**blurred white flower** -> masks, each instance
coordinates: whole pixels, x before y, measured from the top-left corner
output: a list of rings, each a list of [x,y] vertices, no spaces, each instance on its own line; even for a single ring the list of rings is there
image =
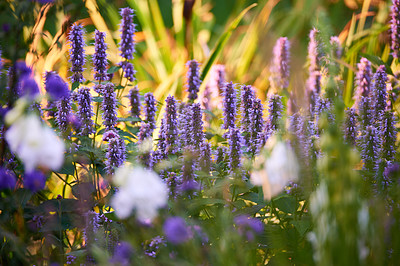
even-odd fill
[[[141,221],[144,222],[151,220],[157,216],[158,209],[166,205],[168,198],[168,190],[166,185],[155,172],[139,167],[135,167],[126,164],[116,170],[113,182],[120,186],[118,191],[111,200],[111,205],[114,209],[117,216],[123,219],[129,217],[133,209],[135,209],[137,218]]]
[[[49,127],[43,125],[38,117],[32,113],[28,115],[20,116],[10,127],[5,134],[5,137],[12,152],[16,154],[21,159],[25,166],[25,171],[28,172],[33,171],[37,166],[41,166],[54,170],[58,169],[63,165],[65,148],[64,144]]]
[[[251,176],[251,181],[254,185],[258,185],[262,186],[265,199],[269,200],[280,193],[290,181],[296,181],[298,178],[299,167],[296,156],[288,143],[281,142],[277,142],[273,148],[272,152],[269,158],[267,158],[264,164],[264,168],[258,171],[254,171]],[[256,163],[263,159],[263,157],[259,157],[256,161]]]

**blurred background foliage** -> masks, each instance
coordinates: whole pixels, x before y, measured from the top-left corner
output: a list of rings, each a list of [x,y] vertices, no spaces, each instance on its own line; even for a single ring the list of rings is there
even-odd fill
[[[20,58],[36,69],[37,79],[41,81],[44,71],[57,70],[64,77],[68,77],[68,48],[66,36],[70,25],[75,22],[83,23],[87,32],[87,57],[94,53],[93,40],[94,30],[98,29],[107,33],[109,60],[113,66],[120,61],[117,45],[119,38],[119,8],[129,6],[136,10],[137,39],[137,53],[134,61],[137,72],[137,83],[142,92],[153,91],[157,99],[162,102],[169,93],[181,98],[185,97],[184,83],[186,70],[185,63],[193,58],[199,61],[204,67],[208,61],[226,66],[228,80],[252,85],[257,88],[258,97],[265,99],[269,86],[269,64],[272,48],[279,36],[288,36],[292,44],[292,80],[290,88],[297,97],[301,97],[306,76],[305,66],[309,31],[314,27],[323,28],[327,35],[338,35],[345,49],[345,56],[341,64],[345,74],[344,95],[347,106],[352,103],[354,68],[360,57],[368,53],[370,61],[377,65],[383,62],[390,66],[389,47],[387,25],[390,5],[390,1],[368,0],[334,0],[330,1],[314,0],[130,0],[123,1],[89,0],[56,0],[54,4],[39,4],[44,1],[7,0],[0,3],[0,23],[1,27],[0,44],[7,64]],[[237,27],[231,27],[232,32],[228,32],[229,27],[244,9],[253,4],[257,4],[246,12]],[[91,69],[87,69],[86,78],[90,80]],[[32,8],[33,12],[23,12]],[[220,42],[225,38],[226,42]]]

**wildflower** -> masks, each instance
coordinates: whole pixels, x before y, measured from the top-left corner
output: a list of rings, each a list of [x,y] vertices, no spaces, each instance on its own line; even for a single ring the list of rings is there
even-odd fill
[[[262,104],[260,99],[255,99],[252,104],[252,109],[253,111],[251,115],[251,121],[249,129],[250,137],[250,144],[248,150],[250,152],[253,154],[257,153],[258,149],[260,146],[262,142],[262,131],[264,126],[263,113],[263,104]]]
[[[83,87],[78,90],[78,115],[81,122],[81,124],[79,134],[82,135],[86,135],[86,136],[93,133],[94,131],[94,123],[92,119],[93,114],[91,102],[92,102],[92,98],[90,93],[90,89],[86,87]]]
[[[45,77],[45,88],[47,92],[50,96],[51,100],[56,101],[62,98],[64,98],[69,97],[70,93],[69,89],[68,88],[68,84],[55,72],[46,72]]]
[[[241,149],[243,140],[239,130],[236,128],[230,128],[229,131],[229,167],[231,170],[233,172],[241,168],[241,157],[242,153]]]
[[[357,122],[356,113],[354,108],[349,108],[345,111],[346,117],[345,116],[344,131],[344,136],[347,143],[354,146],[356,145],[358,131],[357,133]]]
[[[14,188],[16,184],[16,179],[13,173],[10,171],[2,167],[0,167],[0,190],[9,189],[14,189]]]
[[[224,106],[223,110],[224,112],[224,122],[223,127],[224,129],[228,129],[231,127],[235,127],[236,109],[236,92],[235,85],[231,82],[225,85],[223,94],[224,100],[223,104]]]
[[[83,67],[85,63],[85,52],[84,48],[85,42],[83,37],[84,33],[83,26],[76,23],[73,24],[69,33],[68,38],[70,45],[70,59],[69,61],[71,65],[70,71],[73,73],[71,77],[71,82],[79,82],[79,83],[84,81],[83,74],[84,69]]]
[[[376,169],[378,156],[380,148],[379,147],[379,138],[378,133],[375,127],[371,125],[372,126],[367,126],[365,131],[362,136],[361,153],[361,157],[363,161],[363,169],[373,173]]]
[[[134,14],[134,10],[130,8],[121,8],[120,10],[120,14],[122,18],[120,26],[121,37],[119,50],[122,57],[127,60],[130,60],[134,58],[133,55],[135,52],[135,44],[134,40],[135,28],[136,25],[133,22]]]
[[[280,37],[277,41],[273,49],[273,58],[272,63],[270,67],[270,72],[271,74],[269,78],[271,86],[274,91],[285,88],[289,86],[290,58],[290,44],[288,38],[284,37]]]
[[[131,213],[133,209],[136,209],[136,218],[143,222],[154,219],[157,215],[157,210],[166,205],[168,198],[168,190],[166,185],[155,172],[139,167],[135,167],[125,164],[119,168],[118,168],[113,179],[115,185],[119,186],[119,189],[111,200],[111,205],[114,209],[117,216],[122,219],[127,218]]]
[[[275,94],[270,97],[269,102],[269,114],[265,127],[264,131],[265,141],[267,141],[272,134],[273,132],[278,130],[280,121],[282,117],[283,106],[282,103],[282,96]]]
[[[106,170],[108,174],[112,174],[114,172],[114,168],[116,168],[120,166],[124,163],[125,159],[125,144],[123,140],[118,135],[115,137],[111,137],[108,139],[109,145],[106,154],[106,160],[105,162],[106,166]]]
[[[335,36],[331,36],[333,37],[330,37],[330,42],[332,49],[332,53],[335,59],[341,59],[343,51],[343,47],[342,49],[340,42],[339,37]]]
[[[373,78],[372,94],[371,96],[372,98],[373,112],[375,116],[375,120],[378,122],[382,120],[382,115],[386,108],[388,95],[387,94],[386,83],[388,80],[385,67],[386,66],[382,65],[380,66],[379,66]]]
[[[11,125],[9,129],[5,132],[5,137],[12,152],[19,156],[25,165],[25,170],[28,172],[33,171],[36,166],[41,166],[56,170],[62,166],[64,159],[64,143],[60,141],[52,130],[46,126],[41,124],[40,120],[34,113],[21,117]]]
[[[199,71],[199,63],[195,60],[191,60],[187,62],[186,66],[188,67],[187,78],[187,86],[189,94],[188,99],[192,102],[197,99],[200,85],[201,83]]]
[[[157,236],[153,238],[152,238],[149,244],[145,245],[145,250],[144,252],[147,256],[155,258],[159,250],[159,249],[162,245],[165,246],[166,246],[166,242],[163,236]]]
[[[191,135],[190,137],[191,131],[192,115],[191,113],[190,106],[185,104],[186,103],[182,103],[179,105],[178,114],[178,123],[179,143],[179,147],[183,149],[183,148],[191,143]]]
[[[136,86],[130,90],[129,95],[130,102],[131,108],[131,114],[133,118],[136,118],[140,119],[141,107],[140,96],[139,91],[137,86]]]
[[[251,176],[251,182],[255,185],[261,185],[263,189],[264,194],[264,198],[269,200],[280,193],[290,181],[297,181],[299,172],[299,167],[296,156],[288,143],[280,142],[275,144],[275,145],[271,153],[270,157],[265,160],[264,167],[261,171],[253,172]],[[261,156],[256,159],[259,161],[264,159]]]
[[[234,222],[235,224],[239,234],[246,237],[248,241],[252,241],[256,238],[254,233],[258,234],[262,233],[264,229],[264,225],[263,224],[259,219],[250,217],[246,215],[239,215],[234,218]]]
[[[165,222],[163,228],[164,233],[168,241],[175,245],[184,243],[193,238],[193,234],[189,227],[187,226],[185,221],[183,218],[179,217],[169,217]]]
[[[161,120],[161,125],[158,138],[157,149],[154,153],[153,156],[153,165],[160,162],[162,160],[166,159],[168,154],[167,153],[167,134],[166,129],[167,131],[165,118]]]
[[[397,130],[395,124],[395,116],[393,112],[391,110],[387,109],[382,115],[382,120],[379,137],[380,137],[381,141],[381,151],[380,158],[385,160],[388,161],[393,161],[395,157],[396,152],[396,148]]]
[[[203,142],[200,148],[199,166],[201,171],[202,171],[205,173],[209,173],[211,169],[211,147],[210,143],[206,142]]]
[[[189,142],[195,149],[199,150],[202,143],[203,143],[204,137],[203,127],[202,116],[202,111],[200,106],[201,105],[197,103],[189,106],[189,109],[191,113],[191,118],[189,132],[190,139]]]
[[[23,76],[20,81],[20,85],[22,93],[22,95],[26,95],[32,100],[38,95],[40,94],[38,85],[34,79],[30,76]]]
[[[396,58],[400,58],[400,1],[398,0],[392,0],[391,15],[391,19],[390,23],[391,29],[391,48],[393,53],[393,57]]]
[[[146,122],[148,123],[151,130],[151,136],[153,131],[156,127],[155,116],[157,108],[156,105],[156,101],[152,93],[149,92],[144,95],[145,108],[144,106],[145,118]]]
[[[360,109],[361,96],[362,97],[369,97],[371,88],[372,76],[371,63],[365,58],[361,58],[360,63],[357,64],[358,70],[356,74],[356,87],[357,85],[356,94],[356,101],[355,105]]]
[[[60,131],[63,135],[65,135],[68,129],[68,123],[71,110],[71,100],[69,96],[68,97],[64,97],[58,100],[56,104],[57,104],[56,122]]]
[[[253,102],[255,99],[255,93],[252,87],[250,86],[243,86],[242,89],[241,98],[242,104],[241,117],[242,115],[241,128],[242,131],[245,135],[245,141],[247,146],[249,146],[251,136],[250,136],[253,111]]]
[[[221,99],[222,91],[225,81],[225,65],[213,65],[209,72],[209,78],[203,95],[199,96],[199,101],[203,105],[204,109],[211,110],[215,108],[222,108],[222,103]]]
[[[322,47],[319,38],[319,32],[317,29],[313,28],[310,32],[309,36],[310,40],[308,45],[308,49],[309,69],[309,73],[313,73],[315,71],[320,71],[321,69],[322,49]]]
[[[46,180],[46,176],[40,171],[36,170],[34,170],[26,173],[25,172],[24,179],[24,187],[32,191],[32,192],[36,192],[41,190],[44,189]]]
[[[103,81],[108,80],[107,69],[108,64],[107,59],[107,54],[106,52],[107,48],[107,44],[105,43],[105,39],[106,35],[105,32],[103,32],[96,30],[95,33],[95,52],[93,56],[93,61],[95,76],[94,74],[94,79],[97,80]]]
[[[178,143],[178,139],[177,116],[176,101],[174,97],[169,95],[166,99],[166,103],[165,124],[165,130],[166,136],[165,134],[166,142],[166,153],[171,155],[176,153],[177,151]]]
[[[112,83],[108,83],[104,86],[103,91],[103,95],[104,97],[102,106],[103,114],[103,124],[105,125],[106,129],[107,130],[111,130],[115,127],[117,120],[117,112],[116,110],[117,106],[117,102],[116,95],[114,91],[114,86]]]

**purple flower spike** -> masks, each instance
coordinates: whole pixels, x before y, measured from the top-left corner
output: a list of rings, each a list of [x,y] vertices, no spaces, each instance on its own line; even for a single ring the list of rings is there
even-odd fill
[[[157,149],[154,153],[153,156],[153,161],[154,161],[153,165],[160,162],[162,160],[166,159],[167,157],[167,142],[166,123],[165,118],[161,120],[161,125],[158,138]]]
[[[310,75],[306,82],[306,92],[308,97],[310,112],[312,115],[315,111],[315,109],[318,104],[318,99],[320,95],[321,87],[321,75],[320,71],[312,71],[314,72],[310,72]]]
[[[340,59],[342,57],[343,49],[340,42],[339,38],[336,36],[332,36],[330,39],[330,43],[332,47],[332,53],[335,59]]]
[[[110,262],[113,265],[131,265],[131,263],[130,261],[134,253],[134,251],[131,245],[127,242],[124,242],[124,241],[120,243],[115,247],[115,252]]]
[[[357,120],[356,113],[354,108],[350,108],[345,111],[346,119],[345,117],[344,132],[345,141],[349,144],[355,146],[356,144],[358,131],[357,130]]]
[[[84,48],[85,44],[84,37],[83,38],[84,33],[83,26],[75,23],[71,28],[68,38],[70,45],[70,59],[69,61],[71,65],[70,71],[73,73],[71,77],[71,82],[78,82],[80,83],[84,81],[83,74],[84,69],[83,67],[85,63],[85,52]]]
[[[380,150],[380,145],[378,132],[374,126],[367,126],[365,132],[364,132],[362,137],[361,152],[361,157],[363,161],[363,169],[368,171],[372,173],[376,170],[377,164],[378,155]]]
[[[7,189],[14,189],[14,188],[16,184],[16,179],[13,173],[2,167],[0,167],[0,190]]]
[[[22,92],[22,95],[27,95],[30,99],[34,99],[36,96],[40,94],[38,85],[32,76],[23,76],[21,79],[20,84]]]
[[[201,109],[200,104],[197,103],[195,104],[190,105],[191,119],[189,133],[190,138],[189,142],[197,151],[200,150],[200,147],[204,140],[203,123],[202,118],[203,114]]]
[[[47,92],[50,96],[52,101],[56,101],[62,98],[64,98],[69,97],[70,93],[70,92],[68,88],[68,84],[55,72],[46,72],[45,77],[45,88]]]
[[[229,167],[233,173],[235,172],[241,168],[241,162],[242,150],[241,152],[242,144],[243,140],[239,130],[236,128],[230,128],[229,131]]]
[[[290,63],[290,43],[287,37],[280,37],[277,41],[273,49],[273,58],[272,63],[270,69],[271,74],[269,79],[272,88],[276,91],[280,89],[287,88],[289,85]]]
[[[309,74],[315,71],[320,71],[321,69],[322,48],[318,37],[319,33],[319,31],[315,28],[310,31],[309,37],[310,39],[308,47],[309,70]]]
[[[282,103],[282,96],[275,94],[270,97],[269,102],[269,114],[267,122],[265,128],[265,133],[264,131],[265,137],[265,141],[267,141],[272,134],[273,132],[278,130],[280,121],[282,117],[283,106]]]
[[[183,149],[185,146],[190,145],[191,141],[190,131],[192,118],[191,113],[190,106],[185,104],[186,103],[182,103],[179,105],[178,112],[178,123],[179,143],[179,147]]]
[[[252,241],[256,238],[254,233],[258,234],[262,233],[264,229],[264,225],[259,219],[250,217],[246,215],[239,215],[234,218],[234,222],[235,224],[239,234],[246,237],[248,241]]]
[[[200,85],[201,83],[199,69],[199,63],[195,60],[191,60],[186,63],[188,68],[187,77],[187,86],[189,94],[188,99],[189,97],[189,101],[193,102],[197,99]]]
[[[243,86],[242,89],[241,98],[242,104],[241,117],[242,115],[241,128],[243,134],[244,132],[245,136],[245,142],[247,146],[249,146],[251,141],[251,127],[253,112],[253,101],[255,101],[255,94],[254,89],[250,86]]]
[[[93,61],[95,76],[94,74],[94,79],[97,80],[104,81],[108,80],[109,77],[107,73],[108,62],[107,61],[107,54],[106,52],[107,48],[107,44],[105,43],[105,39],[106,35],[105,32],[103,32],[96,30],[95,33],[95,52],[93,56]]]
[[[119,138],[118,134],[117,136],[112,138],[108,139],[109,145],[106,154],[106,162],[105,160],[107,174],[111,175],[112,174],[114,173],[114,169],[120,166],[124,163],[126,155],[125,154],[125,144],[123,140]]]
[[[86,135],[86,136],[93,133],[94,131],[94,123],[92,119],[93,114],[92,107],[91,103],[92,99],[90,92],[90,89],[86,87],[83,87],[78,90],[78,115],[81,122],[81,124],[79,134],[82,135]]]
[[[32,192],[36,192],[40,190],[44,189],[46,181],[46,177],[41,171],[35,170],[31,172],[25,174],[23,182],[24,183],[24,187],[32,191]]]
[[[141,119],[140,118],[141,108],[140,96],[139,91],[137,86],[136,86],[130,90],[129,95],[130,102],[131,108],[131,113],[132,117]]]
[[[400,0],[392,0],[391,15],[391,20],[390,24],[391,28],[390,33],[391,31],[391,45],[392,53],[394,58],[400,58]]]
[[[252,154],[256,154],[258,151],[262,142],[262,131],[264,126],[263,111],[263,104],[262,104],[260,99],[255,99],[253,102],[253,110],[251,118],[251,122],[249,130],[251,143],[248,151]]]
[[[200,153],[199,164],[200,170],[204,172],[205,173],[209,173],[211,169],[211,146],[209,142],[203,142],[203,143],[201,146]]]
[[[125,61],[123,62],[121,62],[120,65],[122,68],[124,72],[124,77],[128,79],[130,81],[134,81],[135,79],[136,70],[134,68],[133,64],[129,62]]]
[[[134,58],[133,54],[135,53],[135,40],[134,42],[135,29],[136,25],[133,22],[134,14],[134,10],[130,8],[121,8],[120,10],[120,14],[122,18],[120,26],[121,37],[120,46],[119,50],[122,57],[127,60],[130,60]]]
[[[397,130],[395,124],[395,117],[394,113],[390,110],[387,109],[382,115],[382,119],[380,136],[381,140],[381,155],[380,157],[388,162],[394,160],[396,152],[396,148]]]
[[[174,97],[170,95],[166,98],[166,106],[165,121],[166,145],[166,151],[168,155],[172,155],[176,153],[177,151],[178,145],[178,141],[177,114],[177,110],[176,101]]]
[[[356,105],[357,107],[360,102],[361,98],[361,96],[368,97],[370,96],[371,84],[372,80],[372,76],[371,63],[365,58],[361,58],[360,63],[357,64],[358,70],[358,71],[356,75],[356,83],[357,87],[356,94]]]
[[[228,129],[232,127],[235,127],[236,109],[236,91],[235,86],[232,82],[228,82],[230,83],[225,84],[224,93],[223,92],[224,100],[223,104],[224,106],[223,110],[224,112],[224,122],[223,127],[224,129]]]
[[[61,99],[57,102],[57,107],[56,120],[58,127],[63,135],[67,133],[68,127],[69,118],[71,110],[71,99],[70,97],[66,97]]]
[[[116,110],[117,106],[117,102],[116,95],[114,91],[114,85],[111,83],[107,83],[104,87],[102,92],[104,97],[102,106],[103,114],[103,123],[106,128],[106,130],[111,130],[115,127],[117,120],[117,112]]]
[[[165,222],[163,228],[164,233],[168,241],[176,245],[184,243],[193,238],[193,234],[183,218],[179,217],[169,217]]]
[[[388,80],[388,76],[387,78],[386,70],[384,65],[380,65],[382,66],[379,66],[374,76],[374,80],[372,88],[373,88],[372,93],[373,101],[372,99],[374,113],[376,117],[375,118],[376,121],[380,121],[382,120],[382,116],[386,108],[387,102],[387,96],[388,98],[387,91],[386,83]]]
[[[156,128],[155,116],[157,108],[156,105],[156,101],[152,93],[146,93],[144,96],[145,108],[144,106],[145,116],[146,122],[148,123],[152,131]]]

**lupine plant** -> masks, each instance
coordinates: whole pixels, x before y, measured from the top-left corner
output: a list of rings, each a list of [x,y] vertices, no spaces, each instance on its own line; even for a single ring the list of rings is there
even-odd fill
[[[263,77],[268,92],[239,80],[230,80],[229,65],[215,65],[216,52],[211,50],[210,61],[197,60],[195,51],[182,67],[187,73],[177,71],[175,80],[168,80],[185,93],[179,94],[172,90],[164,95],[145,86],[146,82],[136,77],[141,73],[135,64],[144,47],[135,40],[145,37],[150,44],[151,37],[135,32],[152,26],[134,24],[135,11],[128,7],[120,9],[119,34],[105,31],[101,24],[95,24],[101,31],[86,25],[87,21],[69,21],[65,23],[68,68],[36,73],[32,50],[26,61],[4,56],[0,63],[0,97],[0,265],[321,265],[396,265],[400,258],[400,166],[397,141],[398,113],[399,0],[392,1],[390,26],[382,26],[383,31],[390,28],[390,41],[384,49],[385,60],[367,53],[355,58],[341,36],[330,36],[329,29],[318,23],[309,31],[307,57],[299,58],[305,66],[300,76],[291,72],[293,41],[287,37],[281,37],[271,43],[272,57]],[[41,6],[43,15],[54,1],[29,1],[29,5]],[[186,19],[187,24],[196,28],[198,21]],[[186,0],[183,10],[187,18],[189,8]],[[352,87],[349,99],[344,88]],[[222,47],[225,41],[221,39],[216,47]],[[143,9],[137,16],[143,20]],[[36,81],[42,75],[43,85]],[[157,15],[153,5],[150,12]],[[353,57],[352,64],[344,62]],[[160,67],[149,64],[148,69]],[[118,52],[111,51],[116,44]],[[111,43],[108,38],[119,39]]]

